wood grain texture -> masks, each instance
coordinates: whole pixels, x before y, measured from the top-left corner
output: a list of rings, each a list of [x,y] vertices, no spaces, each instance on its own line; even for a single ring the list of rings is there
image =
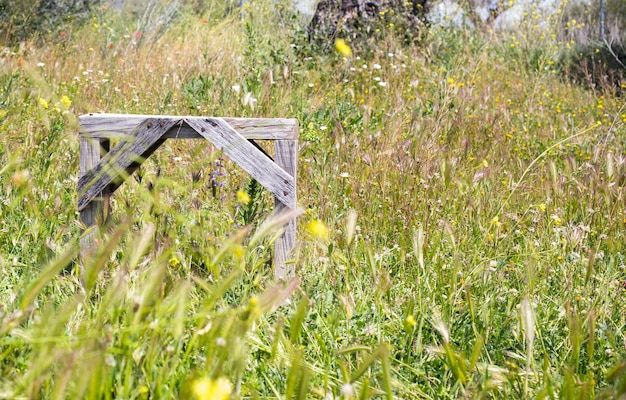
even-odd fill
[[[96,246],[95,241],[98,232],[97,226],[105,222],[109,212],[109,193],[108,188],[104,188],[89,204],[80,211],[80,219],[86,228],[94,226],[97,228],[89,231],[80,238],[80,266],[83,280],[85,274],[84,260],[94,252]],[[103,155],[107,153],[109,149],[109,140],[88,138],[81,136],[79,140],[80,146],[80,177],[84,176],[99,163]]]
[[[80,177],[87,175],[100,161],[102,157],[109,151],[109,141],[107,140],[80,137],[79,141],[80,147]],[[80,215],[81,220],[87,227],[96,224],[99,219],[102,220],[104,211],[105,202],[108,198],[109,194],[105,187],[92,202],[91,207],[81,210]],[[107,205],[108,207],[108,201],[106,201]]]
[[[81,134],[96,138],[113,138],[130,134],[137,125],[148,118],[170,119],[201,120],[207,117],[138,115],[132,114],[93,114],[80,115]],[[221,118],[247,139],[270,140],[289,140],[298,138],[298,123],[297,119],[277,118]],[[189,127],[184,125],[177,129],[168,132],[164,138],[200,138],[197,132]]]
[[[176,124],[182,120],[170,119],[149,118],[142,122],[128,138],[120,143],[102,158],[98,164],[79,178],[78,185],[79,196],[78,208],[81,212],[94,198],[106,188],[112,185],[112,191],[146,159],[153,153],[164,140],[162,136]]]
[[[295,191],[295,178],[281,168],[271,159],[231,127],[227,122],[220,118],[192,118],[184,120],[188,125],[224,152],[229,158],[240,166],[270,192],[282,203],[289,206],[295,203],[296,196]]]
[[[86,227],[96,226],[106,218],[109,196],[128,176],[168,138],[205,138],[222,151],[275,196],[275,214],[281,216],[286,223],[285,232],[275,243],[274,274],[276,279],[285,280],[295,276],[295,264],[288,261],[293,260],[296,240],[296,210],[297,206],[296,183],[298,144],[298,122],[294,119],[256,119],[158,116],[105,114],[89,114],[80,117],[81,128],[80,137],[80,176],[78,184],[79,197],[78,204],[81,220]],[[81,258],[94,249],[97,230],[93,230],[81,239]],[[275,140],[275,161],[270,158],[252,139]],[[109,138],[122,137],[120,143],[108,153]]]
[[[293,260],[296,241],[297,222],[294,217],[286,223],[284,234],[275,241],[274,256],[274,275],[276,280],[286,280],[295,276],[295,264],[287,262]],[[296,184],[297,168],[298,140],[280,140],[275,142],[275,163],[294,178],[294,193],[297,193],[295,185]],[[294,196],[292,204],[286,204],[276,199],[275,202],[275,213],[280,214],[288,210],[296,210],[297,206],[297,196]]]

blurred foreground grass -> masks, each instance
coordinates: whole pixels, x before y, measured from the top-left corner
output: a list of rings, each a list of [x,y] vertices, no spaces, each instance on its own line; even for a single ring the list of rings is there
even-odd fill
[[[421,45],[405,46],[390,36],[368,54],[318,52],[304,41],[293,19],[261,7],[248,9],[244,22],[209,11],[203,16],[185,12],[162,25],[136,21],[103,9],[86,26],[68,26],[41,46],[28,43],[2,50],[0,70],[0,398],[229,398],[437,398],[480,397],[615,398],[626,393],[626,255],[625,251],[626,115],[622,84],[603,87],[579,86],[566,79],[568,45],[542,33],[495,36],[489,34],[431,31]],[[241,171],[205,142],[168,142],[114,195],[111,223],[101,231],[99,252],[86,265],[97,273],[82,290],[76,266],[80,228],[75,204],[78,167],[77,114],[100,111],[126,113],[298,118],[302,129],[298,181],[300,205],[308,212],[301,218],[295,282],[271,282],[271,232],[259,224],[271,213],[271,200]]]

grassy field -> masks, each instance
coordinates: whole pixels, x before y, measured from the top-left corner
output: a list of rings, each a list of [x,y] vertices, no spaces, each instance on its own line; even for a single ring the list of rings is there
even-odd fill
[[[199,398],[359,398],[617,398],[626,394],[626,124],[625,85],[578,84],[567,78],[569,55],[577,53],[576,43],[532,29],[515,34],[428,32],[420,44],[407,45],[390,34],[368,51],[322,52],[308,44],[289,15],[249,6],[243,21],[212,7],[201,14],[157,8],[136,19],[101,8],[86,25],[69,24],[36,40],[5,48],[0,56],[0,398]],[[271,270],[272,231],[261,224],[272,212],[272,199],[240,169],[203,141],[170,141],[160,148],[114,196],[109,223],[100,230],[98,253],[86,261],[87,283],[81,287],[78,256],[81,228],[76,207],[78,171],[78,114],[98,111],[120,113],[298,118],[300,125],[298,200],[305,213],[299,218],[296,281],[274,283]]]

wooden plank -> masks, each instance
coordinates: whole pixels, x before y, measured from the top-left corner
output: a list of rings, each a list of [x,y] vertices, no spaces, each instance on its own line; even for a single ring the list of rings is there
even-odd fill
[[[80,177],[84,176],[99,163],[103,155],[107,153],[109,149],[109,141],[102,139],[95,139],[81,136],[79,139],[80,147]],[[102,223],[106,220],[109,210],[109,193],[107,188],[104,188],[102,192],[80,211],[80,219],[86,228],[97,226],[98,222]],[[83,278],[85,274],[84,262],[88,256],[94,252],[96,247],[96,243],[97,229],[93,229],[84,234],[80,239],[80,266]]]
[[[96,138],[113,138],[131,133],[136,126],[146,119],[153,118],[178,120],[182,119],[189,120],[196,119],[201,120],[207,117],[138,115],[132,114],[99,114],[93,113],[80,116],[81,134]],[[277,118],[221,118],[247,139],[270,140],[290,140],[298,138],[298,123],[297,119]],[[165,138],[199,138],[198,134],[192,129],[183,125],[178,129],[168,132]]]
[[[297,225],[296,218],[292,218],[287,223],[285,227],[285,232],[275,241],[274,256],[274,275],[276,280],[286,280],[295,276],[295,264],[287,262],[293,260],[296,241],[296,235]],[[275,142],[275,162],[279,166],[294,178],[294,193],[296,193],[297,160],[298,148],[298,140],[280,140]],[[295,194],[291,204],[285,204],[277,199],[275,199],[275,213],[280,214],[290,210],[296,210],[297,204],[297,197]]]
[[[298,139],[298,123],[297,119],[274,118],[230,118],[226,117],[222,119],[232,126],[238,132],[247,139],[270,140],[277,140]]]
[[[80,177],[84,176],[98,164],[103,156],[109,151],[109,140],[96,139],[85,137],[79,137],[80,151]],[[104,206],[108,207],[108,201],[105,203],[109,196],[109,192],[105,188],[93,202],[92,207],[87,208],[82,210],[79,217],[86,227],[94,225],[100,220],[104,219],[106,211]]]
[[[147,158],[153,153],[164,140],[162,136],[182,119],[168,118],[164,119],[158,118],[148,118],[142,122],[128,138],[129,140],[122,141],[92,168],[79,178],[78,187],[79,195],[78,208],[81,212],[95,197],[112,184],[113,190]]]
[[[288,206],[295,204],[295,178],[277,165],[268,157],[234,129],[223,118],[189,118],[184,121],[192,128],[224,152],[229,158],[240,166],[269,191],[274,194],[279,201]]]

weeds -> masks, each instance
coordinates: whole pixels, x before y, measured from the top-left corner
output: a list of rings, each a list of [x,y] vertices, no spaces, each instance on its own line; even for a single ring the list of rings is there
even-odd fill
[[[62,41],[3,50],[0,60],[0,349],[0,397],[248,398],[357,398],[558,397],[615,398],[624,394],[626,348],[624,303],[626,279],[624,185],[626,181],[624,96],[607,86],[583,87],[562,78],[565,42],[533,31],[518,35],[426,33],[425,45],[404,44],[389,34],[363,55],[345,39],[341,53],[325,54],[294,40],[300,36],[285,12],[273,15],[266,6],[249,4],[243,21],[216,6],[203,15],[180,12],[147,42],[147,31],[125,16],[101,10],[97,20],[68,29]],[[76,207],[78,168],[77,114],[96,111],[231,116],[296,117],[300,120],[299,200],[306,213],[301,218],[295,263],[298,280],[283,285],[270,281],[271,245],[280,224],[264,224],[272,200],[234,164],[202,140],[166,143],[113,196],[111,222],[99,231],[98,250],[87,263],[88,276],[83,290],[76,267],[80,229]]]

